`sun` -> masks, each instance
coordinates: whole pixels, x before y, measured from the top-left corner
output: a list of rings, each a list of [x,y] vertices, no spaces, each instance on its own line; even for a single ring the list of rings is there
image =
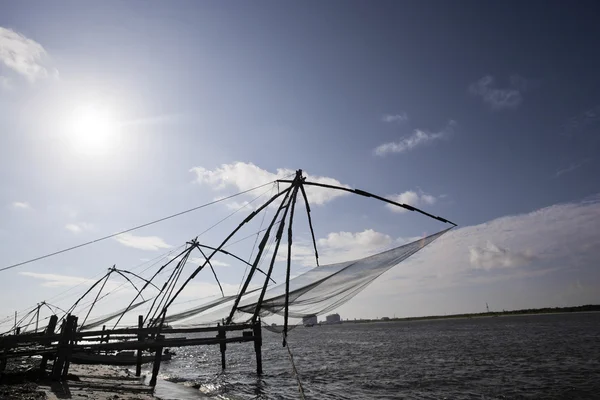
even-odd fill
[[[84,155],[104,155],[110,152],[117,144],[118,134],[117,130],[118,126],[116,119],[109,109],[91,105],[78,107],[74,110],[70,119],[69,128],[69,138],[72,146],[75,151]]]

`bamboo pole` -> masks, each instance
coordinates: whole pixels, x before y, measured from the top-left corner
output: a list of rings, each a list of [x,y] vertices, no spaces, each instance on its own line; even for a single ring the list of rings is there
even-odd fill
[[[259,250],[255,258],[252,268],[251,268],[242,288],[239,293],[233,305],[229,315],[226,321],[226,324],[231,324],[235,312],[243,295],[245,294],[260,260],[267,243],[272,228],[277,220],[279,214],[284,207],[290,193],[291,187],[286,190],[286,194],[264,234],[262,239],[259,245]],[[268,280],[271,274],[267,274],[267,278]]]
[[[294,197],[297,193],[298,189],[298,180],[296,178],[292,196],[289,202],[285,205],[285,209],[276,234],[275,248],[273,252],[269,268],[267,273],[267,277],[263,286],[257,302],[254,314],[252,318],[252,322],[254,323],[259,315],[262,304],[267,288],[269,279],[272,273],[274,265],[278,252],[285,225],[285,221],[288,213],[290,209],[290,203]]]
[[[288,326],[289,297],[289,286],[291,270],[292,244],[292,233],[293,221],[295,206],[296,201],[298,192],[298,188],[296,188],[292,197],[291,202],[292,200],[290,215],[289,219],[288,234],[288,251],[287,262],[285,298],[284,320],[283,337],[283,345],[285,348],[286,344]]]

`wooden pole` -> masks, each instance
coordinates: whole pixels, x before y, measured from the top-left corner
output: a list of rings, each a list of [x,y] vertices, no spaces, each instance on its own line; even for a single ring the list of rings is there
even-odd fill
[[[62,379],[65,380],[67,376],[73,351],[73,345],[75,344],[77,327],[77,323],[78,317],[73,316],[68,332],[69,338],[68,336],[67,348],[66,346],[64,365],[62,373]]]
[[[39,316],[40,312],[41,304],[38,304],[37,310],[36,313],[36,325],[35,332],[37,333],[39,326]]]
[[[286,346],[286,342],[288,329],[289,299],[289,288],[291,268],[293,229],[293,220],[295,208],[296,201],[298,192],[298,188],[295,188],[291,199],[291,208],[289,220],[288,233],[288,247],[287,266],[286,277],[284,317],[283,340],[283,346]],[[300,173],[301,176],[301,170]]]
[[[254,324],[253,328],[254,344],[256,356],[256,360],[257,374],[260,375],[263,373],[262,366],[262,351],[261,353],[262,341],[261,323],[260,319]]]
[[[157,381],[157,377],[159,372],[161,360],[162,358],[163,347],[162,346],[156,348],[156,352],[154,361],[153,366],[152,376],[150,382],[150,386],[155,386]],[[164,339],[164,335],[157,335],[156,337],[156,341],[161,343]]]
[[[50,336],[54,334],[54,330],[55,330],[58,319],[57,315],[51,315],[50,320],[45,332],[45,335]],[[42,360],[40,365],[40,369],[45,375],[47,364],[47,362],[49,358],[50,357],[46,354],[42,356]],[[52,342],[48,341],[44,341],[44,344],[48,345]]]
[[[221,359],[222,369],[225,370],[226,368],[226,360],[225,356],[226,348],[226,332],[225,327],[220,324],[216,324],[219,328],[217,338],[221,339],[220,344]]]
[[[141,375],[142,357],[142,353],[143,349],[139,348],[137,351],[136,370],[136,377],[140,377]],[[139,315],[138,318],[138,328],[141,330],[143,327],[143,319],[144,319],[143,315]],[[140,342],[144,340],[144,336],[142,333],[138,333],[138,341],[141,341]]]
[[[74,316],[68,315],[66,319],[63,323],[61,329],[61,336],[58,343],[56,356],[55,357],[52,373],[52,380],[57,381],[61,379],[63,369],[66,356],[67,347],[70,337],[70,332],[73,324]]]

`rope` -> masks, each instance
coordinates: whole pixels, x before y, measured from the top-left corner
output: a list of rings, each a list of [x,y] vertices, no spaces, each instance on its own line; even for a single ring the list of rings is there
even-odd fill
[[[15,268],[37,261],[57,255],[99,242],[115,237],[119,235],[143,228],[191,212],[232,198],[249,192],[271,184],[274,182],[272,181],[265,184],[213,201],[181,212],[177,213],[146,223],[106,236],[99,238],[51,253],[11,265],[1,268],[0,267],[0,272]]]
[[[289,344],[289,342],[286,342],[286,346],[290,359],[292,367],[292,369],[298,384],[298,388],[300,395],[301,399],[304,400],[306,399],[304,393],[303,388],[300,377],[297,371],[291,350]]]

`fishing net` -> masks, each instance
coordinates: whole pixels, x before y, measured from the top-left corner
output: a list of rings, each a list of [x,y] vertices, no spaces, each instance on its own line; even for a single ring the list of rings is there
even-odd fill
[[[361,259],[316,267],[303,274],[291,279],[289,283],[289,316],[291,325],[299,323],[302,318],[322,315],[332,311],[351,299],[382,274],[411,256],[447,232],[449,228],[437,233],[407,244]],[[286,284],[280,284],[267,290],[260,306],[259,315],[263,318],[275,315],[284,316]],[[245,322],[249,320],[258,306],[258,294],[255,290],[245,295],[240,304],[234,317],[234,322]],[[216,307],[233,301],[236,296],[229,296],[199,307],[166,317],[169,322],[174,322],[200,315]],[[203,320],[207,322],[220,320],[228,315],[231,306],[214,312],[210,312]]]

